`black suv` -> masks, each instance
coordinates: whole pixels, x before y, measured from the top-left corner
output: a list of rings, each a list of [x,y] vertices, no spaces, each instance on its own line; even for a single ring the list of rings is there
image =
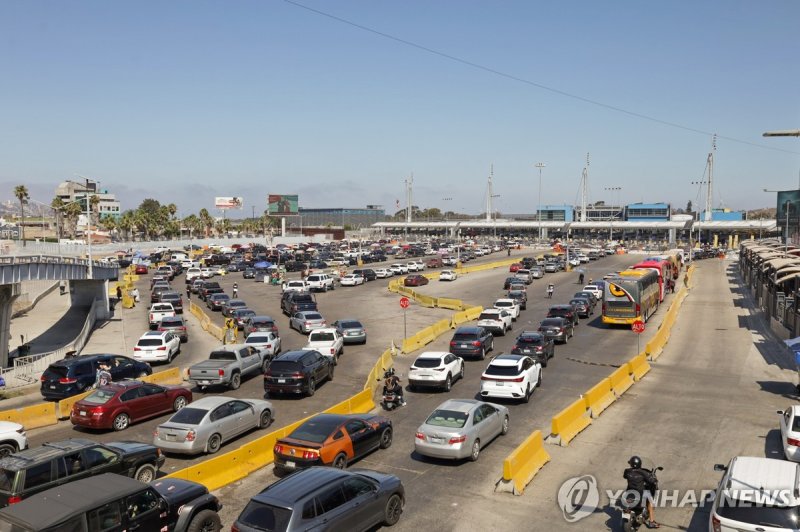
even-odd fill
[[[264,375],[264,389],[266,394],[275,393],[290,393],[305,394],[309,396],[314,395],[318,384],[325,380],[332,380],[334,373],[334,362],[332,357],[327,357],[314,350],[300,350],[287,352],[273,358],[268,370]]]
[[[509,290],[506,297],[512,299],[520,304],[520,310],[527,310],[527,292],[524,290],[513,290]]]
[[[489,330],[482,327],[472,326],[466,327],[459,327],[455,332],[450,342],[450,352],[458,356],[471,356],[484,360],[486,353],[493,350],[493,336]]]
[[[160,449],[150,444],[135,442],[111,442],[102,444],[86,439],[70,439],[57,442],[46,443],[41,446],[16,453],[0,459],[0,507],[16,503],[42,491],[83,478],[98,475],[102,473],[116,473],[130,477],[142,482],[148,482],[155,479],[159,468],[164,463],[165,458]]]
[[[554,342],[553,338],[536,331],[523,331],[517,338],[511,350],[511,354],[517,354],[530,356],[539,361],[542,367],[547,367],[548,359],[554,357]]]
[[[579,321],[577,309],[571,304],[561,304],[559,305],[554,305],[549,308],[546,317],[548,318],[561,317],[565,318],[572,323],[573,326],[577,325]]]
[[[95,384],[99,362],[105,362],[109,364],[113,381],[138,378],[152,374],[152,369],[148,364],[121,355],[103,354],[91,354],[52,362],[41,376],[41,395],[48,400],[59,400],[88,391]]]
[[[208,492],[206,487],[197,483],[180,479],[166,478],[148,484],[110,473],[75,481],[69,484],[52,488],[18,504],[0,510],[0,523],[11,525],[3,529],[18,532],[105,531],[122,532],[127,530],[183,532],[205,530],[219,531],[222,525],[217,513],[222,507],[217,498]]]
[[[373,281],[377,279],[376,272],[372,269],[369,268],[365,269],[355,269],[352,273],[363,276],[366,281]]]
[[[284,293],[281,300],[281,310],[288,316],[301,311],[318,311],[317,303],[313,295],[302,292],[290,291]]]

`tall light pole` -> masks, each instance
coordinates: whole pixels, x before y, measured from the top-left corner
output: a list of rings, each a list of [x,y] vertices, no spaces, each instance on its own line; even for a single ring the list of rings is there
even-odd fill
[[[444,202],[449,202],[453,200],[453,198],[451,197],[446,197],[441,199]],[[447,222],[447,211],[445,208],[445,210],[443,213],[444,221]],[[445,235],[447,235],[447,226],[445,226]]]
[[[494,237],[496,240],[497,236],[496,230],[497,224],[496,226],[497,214],[497,210],[493,208],[493,227]],[[492,199],[501,197],[501,195],[499,194],[494,194],[490,196],[491,201]],[[493,205],[493,201],[492,200],[491,205]]]
[[[613,192],[617,192],[617,203],[618,203],[617,207],[622,207],[618,204],[620,203],[619,197],[622,187],[620,186],[612,186],[608,187],[604,187],[604,190]],[[609,241],[613,240],[613,225],[614,215],[613,210],[610,217],[610,224]]]
[[[83,176],[78,176],[85,180],[84,196],[86,204],[87,228],[86,235],[87,233],[87,243],[88,267],[88,279],[92,279],[93,277],[92,251],[91,230],[91,211],[89,189],[90,180],[96,184],[100,181],[90,179]]]
[[[542,170],[546,167],[546,163],[539,162],[534,165],[534,167],[539,169],[539,179],[538,202],[537,216],[538,222],[538,238],[540,243],[543,238],[542,229],[542,217],[541,213],[542,205]]]

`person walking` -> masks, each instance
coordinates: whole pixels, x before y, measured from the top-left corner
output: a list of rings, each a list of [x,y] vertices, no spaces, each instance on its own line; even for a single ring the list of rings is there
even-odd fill
[[[191,300],[191,285],[186,285],[186,292],[187,300]]]
[[[119,285],[117,285],[116,290],[116,295],[117,301],[121,301],[122,299],[122,295],[123,295],[121,286]]]
[[[232,295],[234,299],[238,297],[238,283],[235,282],[233,285],[232,290]]]
[[[579,272],[578,280],[578,284],[584,285],[584,274],[583,272]]]

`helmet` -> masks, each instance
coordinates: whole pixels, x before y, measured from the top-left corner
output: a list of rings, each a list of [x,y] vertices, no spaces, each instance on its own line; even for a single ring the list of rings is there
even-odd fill
[[[632,456],[629,460],[628,462],[631,467],[636,468],[640,468],[642,464],[642,459],[638,456]]]

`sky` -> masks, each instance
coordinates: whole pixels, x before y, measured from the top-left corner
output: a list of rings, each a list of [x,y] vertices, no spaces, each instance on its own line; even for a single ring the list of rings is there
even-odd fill
[[[59,181],[91,177],[121,200],[123,209],[134,208],[146,197],[177,205],[182,216],[213,206],[215,196],[243,196],[244,215],[265,210],[267,194],[298,194],[301,208],[384,206],[389,215],[405,203],[405,180],[413,175],[413,205],[475,215],[485,211],[488,175],[493,174],[494,209],[502,213],[532,213],[540,205],[580,204],[580,178],[588,163],[588,202],[670,202],[676,209],[705,203],[706,164],[715,134],[713,206],[740,210],[775,206],[775,195],[762,189],[794,189],[800,181],[800,138],[762,138],[763,131],[800,128],[800,65],[797,42],[800,1],[684,0],[673,2],[611,1],[384,1],[380,0],[140,1],[135,2],[3,0],[0,13],[0,199],[13,199],[13,186],[26,184],[34,200],[49,204]],[[543,163],[540,194],[538,162]]]

